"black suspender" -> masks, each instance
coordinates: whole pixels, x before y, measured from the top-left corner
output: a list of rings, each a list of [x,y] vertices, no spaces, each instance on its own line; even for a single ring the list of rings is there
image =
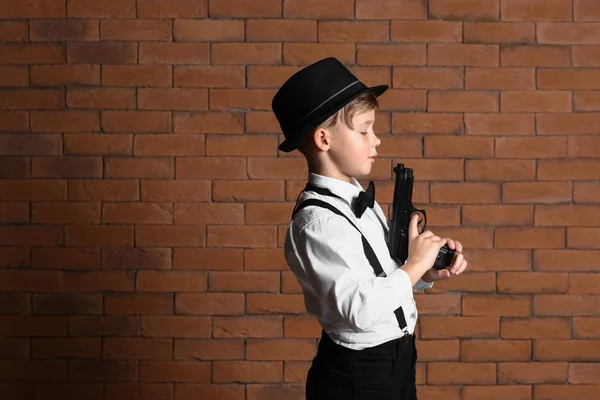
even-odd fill
[[[371,266],[374,272],[375,276],[386,276],[374,251],[364,235],[356,225],[343,213],[329,203],[318,199],[309,199],[302,202],[295,207],[292,214],[292,220],[298,211],[306,207],[311,205],[325,208],[345,218],[354,228],[358,230],[361,235],[362,242],[365,255]],[[320,194],[340,198],[342,197],[336,195],[327,189],[314,186],[308,183],[303,191],[313,191]],[[404,331],[407,325],[402,308],[398,307],[394,312],[400,328]]]

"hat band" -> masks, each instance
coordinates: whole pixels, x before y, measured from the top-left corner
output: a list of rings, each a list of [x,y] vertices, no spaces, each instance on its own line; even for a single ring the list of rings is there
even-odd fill
[[[296,123],[300,123],[304,121],[321,108],[332,99],[348,89],[354,85],[361,82],[359,80],[355,80],[357,81],[352,82],[328,98],[316,107],[306,115],[299,121]]]

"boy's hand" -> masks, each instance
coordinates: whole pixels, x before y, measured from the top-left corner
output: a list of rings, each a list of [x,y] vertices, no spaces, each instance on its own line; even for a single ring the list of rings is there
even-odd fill
[[[409,243],[407,264],[416,266],[420,277],[433,266],[440,250],[446,243],[448,239],[438,237],[430,231],[426,231],[421,234],[418,233],[418,214],[413,214],[410,221],[408,231]]]
[[[450,266],[445,269],[437,270],[432,268],[425,273],[422,278],[424,282],[431,282],[444,279],[447,279],[454,275],[455,276],[459,275],[467,268],[467,262],[462,254],[463,248],[462,244],[449,238],[446,238],[447,244],[450,249],[456,251],[456,254]]]

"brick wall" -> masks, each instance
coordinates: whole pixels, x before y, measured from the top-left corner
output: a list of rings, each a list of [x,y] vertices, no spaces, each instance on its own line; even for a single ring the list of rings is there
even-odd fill
[[[276,87],[301,66],[328,55],[338,57],[368,84],[389,84],[376,125],[383,143],[371,178],[378,182],[378,198],[387,211],[392,195],[392,166],[399,161],[416,170],[415,202],[427,209],[431,228],[464,242],[471,271],[416,298],[421,309],[418,381],[422,399],[597,400],[600,389],[600,204],[600,39],[600,2],[593,0],[196,0],[2,0],[0,16],[0,398],[10,400],[176,400],[209,399],[235,400],[302,399],[305,374],[316,349],[319,327],[305,313],[299,287],[285,265],[281,250],[286,222],[308,171],[298,154],[278,154],[278,126],[269,108]]]

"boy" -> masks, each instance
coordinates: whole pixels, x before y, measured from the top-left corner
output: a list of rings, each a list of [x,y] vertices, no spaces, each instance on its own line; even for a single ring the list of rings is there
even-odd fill
[[[306,399],[363,399],[416,399],[415,366],[417,356],[414,335],[417,313],[412,291],[431,287],[434,281],[462,273],[466,267],[460,243],[447,238],[441,238],[429,231],[418,234],[417,215],[413,215],[409,229],[409,256],[402,267],[390,256],[386,241],[388,227],[383,211],[374,199],[374,187],[371,182],[368,192],[363,191],[356,178],[368,176],[377,156],[376,149],[381,143],[373,130],[378,97],[388,89],[387,84],[368,88],[336,59],[326,58],[304,68],[288,79],[274,96],[272,107],[286,139],[278,148],[287,153],[297,148],[307,160],[309,173],[307,186],[301,193],[286,233],[284,250],[287,263],[302,287],[307,311],[316,316],[323,329],[317,352],[307,376]],[[449,268],[439,271],[432,268],[440,248],[447,243],[457,254]]]

